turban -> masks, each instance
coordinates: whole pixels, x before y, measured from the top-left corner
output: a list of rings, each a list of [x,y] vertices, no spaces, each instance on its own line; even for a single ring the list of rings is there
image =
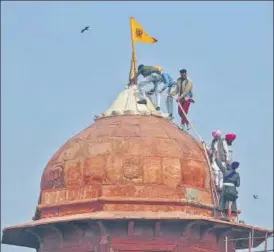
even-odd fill
[[[220,137],[222,134],[220,130],[215,130],[212,132],[212,136],[215,138]]]
[[[234,161],[233,163],[232,161],[231,168],[233,169],[237,169],[239,167],[240,163],[236,161]]]
[[[226,134],[225,137],[226,140],[231,141],[235,140],[236,138],[236,134],[232,133],[228,134]]]

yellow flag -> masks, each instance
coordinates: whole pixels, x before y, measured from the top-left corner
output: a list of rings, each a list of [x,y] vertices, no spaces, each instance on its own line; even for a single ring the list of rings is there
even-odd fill
[[[132,17],[130,17],[131,28],[132,36],[132,40],[136,42],[149,43],[156,43],[157,41],[158,40],[148,35],[140,24]]]

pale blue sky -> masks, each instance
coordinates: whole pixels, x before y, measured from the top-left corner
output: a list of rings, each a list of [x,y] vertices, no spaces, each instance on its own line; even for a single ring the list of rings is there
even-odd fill
[[[41,174],[48,160],[64,142],[93,122],[93,115],[105,111],[127,83],[130,64],[131,50],[129,22],[129,16],[134,16],[144,27],[149,34],[157,38],[159,42],[153,45],[137,44],[137,54],[138,62],[150,65],[160,65],[174,77],[178,77],[178,69],[186,68],[194,82],[196,103],[191,108],[190,117],[198,130],[205,140],[210,141],[212,129],[220,128],[224,133],[231,131],[236,133],[238,137],[234,146],[235,159],[240,161],[241,182],[239,204],[243,212],[240,218],[247,223],[273,229],[273,53],[273,2],[234,2],[8,2],[1,3],[1,124],[1,166],[2,174],[1,181],[2,227],[25,222],[32,219],[38,199]],[[6,246],[2,246],[4,252],[22,252],[33,250]],[[91,25],[91,30],[83,34],[79,31],[86,25]],[[252,193],[260,194],[260,200],[254,201]]]

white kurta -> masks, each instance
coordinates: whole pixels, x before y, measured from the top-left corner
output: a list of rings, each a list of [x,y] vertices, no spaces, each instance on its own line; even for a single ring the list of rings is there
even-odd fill
[[[223,140],[223,145],[226,156],[226,162],[229,164],[231,164],[232,160],[232,147],[227,144],[226,140]]]
[[[223,175],[216,162],[216,158],[218,154],[218,141],[216,141],[213,146],[213,149],[211,149],[212,153],[212,167],[214,174],[215,185],[220,188],[222,188],[223,184]]]

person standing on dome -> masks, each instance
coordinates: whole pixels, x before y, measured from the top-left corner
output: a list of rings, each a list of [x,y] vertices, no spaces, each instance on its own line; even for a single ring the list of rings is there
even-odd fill
[[[187,126],[187,131],[189,128],[189,123],[187,119],[184,114],[184,113],[187,115],[189,110],[190,104],[194,103],[192,89],[193,91],[193,83],[191,79],[187,76],[187,69],[183,69],[179,71],[181,76],[177,79],[176,89],[169,95],[171,96],[178,95],[178,96],[176,100],[180,105],[178,105],[178,111],[179,115],[181,118],[181,124],[180,128],[183,129]],[[184,112],[185,113],[182,112],[181,108],[181,106]]]
[[[172,119],[173,117],[173,97],[169,94],[171,94],[171,89],[176,85],[176,81],[166,72],[165,73],[161,67],[156,67],[161,73],[162,79],[162,83],[163,81],[164,86],[160,91],[159,93],[161,94],[162,93],[167,89],[167,95],[165,103],[166,105],[167,111],[169,115],[169,118]]]
[[[157,103],[156,110],[160,111],[159,93],[157,92],[159,83],[163,82],[162,81],[161,73],[156,67],[150,66],[145,66],[141,64],[141,65],[138,66],[138,71],[136,76],[134,77],[137,79],[139,75],[142,75],[145,79],[141,81],[137,84],[137,87],[139,91],[140,95],[140,100],[136,102],[139,104],[147,104],[145,89],[145,86],[151,83],[154,85],[154,88],[148,92],[151,94],[155,92]]]
[[[238,197],[238,193],[237,189],[240,185],[240,176],[238,172],[235,170],[239,167],[240,163],[236,161],[233,161],[229,166],[225,166],[219,162],[219,166],[223,174],[224,179],[223,182],[223,187],[220,198],[219,205],[219,210],[228,214],[228,218],[232,217],[231,216],[231,213],[236,213],[237,215],[237,206],[236,201]]]

